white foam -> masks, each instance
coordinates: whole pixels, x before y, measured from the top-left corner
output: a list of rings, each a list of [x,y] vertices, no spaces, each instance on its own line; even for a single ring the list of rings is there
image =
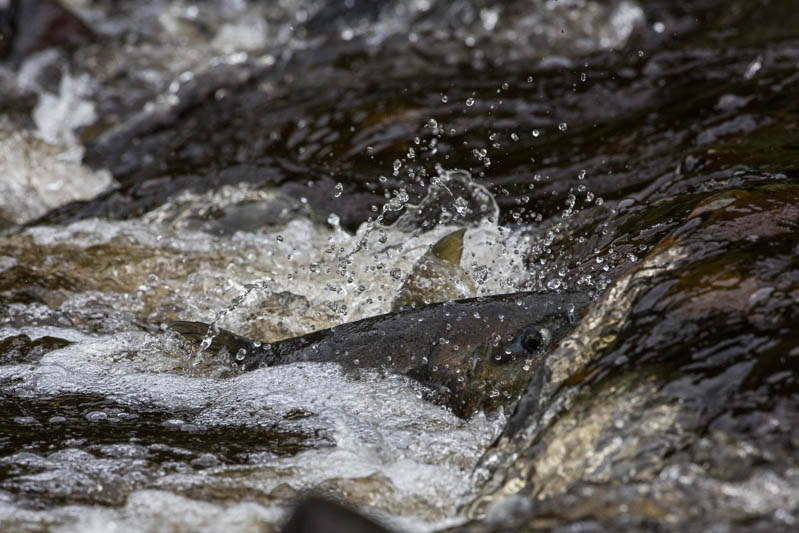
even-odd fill
[[[115,182],[107,171],[94,171],[82,165],[74,159],[80,155],[74,151],[75,147],[62,144],[49,144],[37,138],[28,131],[18,130],[0,116],[0,176],[0,214],[20,224],[42,215],[50,209],[75,200],[89,199],[112,186]]]

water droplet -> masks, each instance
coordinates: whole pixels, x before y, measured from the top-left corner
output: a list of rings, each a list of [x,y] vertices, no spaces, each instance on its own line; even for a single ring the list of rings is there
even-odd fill
[[[332,213],[328,216],[327,220],[328,224],[329,224],[335,227],[339,225],[340,223],[340,218],[337,214],[333,213]]]
[[[518,135],[514,132],[513,134],[512,132],[510,136],[513,141],[518,141],[519,139]]]
[[[474,105],[475,101],[475,99],[470,97],[471,98],[467,98],[466,102],[465,102],[468,107],[470,107]]]
[[[447,103],[448,101],[448,96],[446,95],[442,95],[441,98],[441,102],[443,103]]]
[[[755,75],[762,67],[762,57],[758,56],[755,60],[748,65],[746,71],[744,75],[745,79],[750,79],[755,76]]]
[[[284,239],[282,235],[281,236],[280,234],[276,236],[276,240],[279,242],[283,242]]]
[[[566,131],[568,127],[567,123],[565,122],[563,122],[558,125],[558,129],[561,131]]]
[[[586,175],[586,171],[585,169],[581,169],[578,174],[578,179],[582,180],[584,179]]]
[[[643,57],[644,55],[644,51],[639,49],[637,53],[639,57]]]
[[[587,78],[586,73],[582,72],[584,73],[581,73],[580,78],[582,82],[585,82]]]
[[[458,214],[462,216],[466,214],[468,208],[468,204],[466,200],[462,197],[458,197],[454,203],[455,208]]]
[[[396,280],[400,280],[402,276],[402,272],[400,268],[395,268],[390,271],[390,275]]]
[[[537,137],[536,138],[540,136],[540,131],[537,129],[533,129],[532,132],[533,137]]]
[[[436,120],[434,118],[430,118],[427,123],[427,127],[434,129],[438,128],[438,124]]]
[[[338,183],[334,186],[334,197],[340,197],[343,192],[343,185],[344,184]]]
[[[558,289],[561,285],[561,280],[558,278],[552,278],[547,284],[547,288],[551,289],[552,290]]]
[[[243,361],[247,353],[247,349],[242,348],[237,351],[237,352],[235,357],[237,361]]]

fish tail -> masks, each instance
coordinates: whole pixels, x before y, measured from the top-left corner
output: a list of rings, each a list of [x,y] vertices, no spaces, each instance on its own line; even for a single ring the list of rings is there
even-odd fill
[[[244,350],[246,354],[251,356],[257,350],[253,340],[247,338],[233,333],[227,330],[219,328],[217,333],[211,340],[211,344],[206,349],[216,354],[224,348],[227,350],[231,357],[236,357],[240,350]],[[177,332],[190,342],[200,344],[206,336],[210,325],[202,322],[184,321],[176,321],[169,324],[170,329]]]

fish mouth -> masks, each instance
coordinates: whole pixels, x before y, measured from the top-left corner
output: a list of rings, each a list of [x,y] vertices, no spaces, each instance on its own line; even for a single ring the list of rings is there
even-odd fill
[[[508,407],[524,392],[535,369],[558,342],[552,337],[558,334],[551,324],[539,325],[527,327],[504,345],[488,342],[460,351],[437,349],[429,358],[429,380],[441,394],[441,401],[450,407],[457,416],[467,419],[480,411],[488,413],[502,407]]]

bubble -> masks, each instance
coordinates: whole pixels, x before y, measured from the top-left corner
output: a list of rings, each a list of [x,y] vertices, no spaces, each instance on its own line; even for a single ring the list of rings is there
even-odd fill
[[[401,269],[397,268],[393,268],[390,272],[391,277],[397,280],[400,280],[402,276],[402,272]]]
[[[276,239],[278,242],[282,242],[284,241],[284,237],[280,234],[279,233],[276,237]]]
[[[468,208],[468,203],[463,197],[459,197],[455,200],[454,205],[456,210],[459,215],[465,215]]]
[[[86,414],[85,417],[89,422],[95,422],[107,420],[108,416],[105,412],[99,411],[93,411]]]
[[[551,290],[555,290],[559,288],[560,287],[562,282],[559,278],[553,278],[547,283],[547,287]]]

